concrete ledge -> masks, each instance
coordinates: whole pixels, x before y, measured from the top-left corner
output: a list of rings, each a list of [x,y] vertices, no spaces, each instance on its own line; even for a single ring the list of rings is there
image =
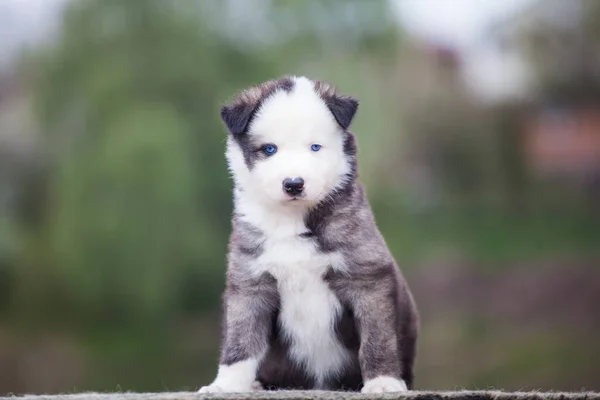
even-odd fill
[[[365,395],[352,392],[304,391],[281,391],[275,392],[261,391],[249,393],[212,395],[189,392],[159,393],[90,393],[47,395],[33,395],[6,397],[0,397],[0,400],[16,399],[29,400],[210,400],[214,399],[235,400],[330,400],[338,399],[347,400],[384,399],[390,400],[394,399],[405,400],[600,400],[600,393],[592,392],[513,392],[491,391],[462,391],[440,392],[413,391],[408,393],[398,394]]]

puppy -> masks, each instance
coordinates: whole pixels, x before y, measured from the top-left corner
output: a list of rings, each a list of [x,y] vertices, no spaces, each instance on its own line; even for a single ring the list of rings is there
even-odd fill
[[[229,131],[226,155],[234,183],[234,208],[228,258],[227,281],[224,297],[224,321],[220,362],[216,379],[199,391],[204,393],[253,391],[261,389],[332,390],[361,391],[365,393],[400,392],[411,389],[419,323],[414,300],[376,225],[362,185],[357,182],[357,147],[355,137],[348,129],[359,106],[356,99],[338,94],[330,84],[301,77],[284,77],[243,91],[231,105],[221,107],[221,117]]]

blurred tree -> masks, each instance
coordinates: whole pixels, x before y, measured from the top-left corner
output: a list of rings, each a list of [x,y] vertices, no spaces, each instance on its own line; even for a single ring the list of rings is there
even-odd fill
[[[69,289],[62,295],[74,300],[64,312],[80,311],[74,317],[86,315],[98,323],[116,319],[133,322],[137,318],[161,319],[182,307],[195,309],[217,305],[224,267],[230,208],[230,187],[223,155],[224,132],[218,117],[218,104],[223,95],[250,81],[272,77],[271,69],[257,56],[240,51],[206,30],[196,7],[170,1],[138,0],[129,1],[97,0],[71,3],[65,14],[61,35],[56,45],[38,58],[37,107],[54,170],[45,218],[31,242],[44,247],[50,260],[31,262],[22,278],[36,279],[32,270],[44,270],[53,265],[52,277]],[[30,285],[23,283],[20,293],[24,304],[28,303]],[[184,282],[195,282],[183,291],[178,290]],[[46,307],[52,299],[41,299]]]
[[[533,68],[534,84],[540,97],[548,101],[558,101],[563,102],[600,101],[600,38],[600,3],[593,0],[576,0],[567,2],[555,2],[551,5],[536,3],[529,11],[531,22],[523,26],[518,26],[512,36]]]
[[[253,48],[274,48],[271,46],[285,46],[287,51],[278,55],[284,54],[289,57],[302,56],[307,50],[311,53],[328,50],[339,54],[344,51],[377,50],[397,42],[398,26],[388,0],[313,0],[309,1],[275,0],[248,1],[242,0],[226,0],[218,2],[209,2],[208,6],[199,5],[210,26],[224,37],[229,38],[234,45],[242,47],[249,45]]]
[[[488,119],[485,111],[467,90],[462,80],[460,55],[453,49],[433,43],[420,43],[409,48],[400,62],[393,83],[396,87],[396,100],[404,119],[403,126],[406,130],[403,146],[400,150],[403,157],[390,160],[390,165],[383,173],[388,181],[398,181],[396,187],[404,189],[402,194],[411,209],[435,211],[452,206],[472,208],[475,204],[482,202],[488,190],[496,186],[497,180],[494,175],[495,153],[493,138],[489,133]]]
[[[586,115],[596,115],[600,99],[600,3],[593,0],[575,0],[567,2],[555,0],[550,2],[535,1],[527,10],[506,23],[499,28],[501,42],[521,57],[529,68],[531,95],[529,99],[532,107],[522,114],[530,125],[547,124],[561,130],[559,121],[567,121],[585,132],[588,124]],[[591,214],[596,211],[599,170],[589,167],[580,173],[571,172],[539,173],[531,176],[537,204],[544,203],[549,208],[560,210],[576,207],[586,207]],[[584,133],[567,139],[561,147],[568,149],[580,140],[586,141]],[[525,141],[534,136],[521,126],[522,148],[526,146]],[[597,160],[589,160],[581,155],[580,164],[597,164]],[[536,155],[529,155],[533,170],[537,169]],[[551,143],[553,139],[549,136],[539,140]],[[593,143],[583,146],[594,149]]]

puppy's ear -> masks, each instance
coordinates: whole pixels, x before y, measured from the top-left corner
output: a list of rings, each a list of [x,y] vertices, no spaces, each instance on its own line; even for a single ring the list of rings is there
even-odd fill
[[[240,135],[247,132],[250,123],[254,115],[264,99],[280,89],[290,92],[292,84],[290,80],[285,78],[275,81],[267,81],[258,86],[251,87],[241,92],[230,106],[228,105],[221,108],[221,118],[229,130],[234,135]]]
[[[332,113],[334,117],[343,130],[347,130],[351,123],[357,111],[359,103],[357,99],[347,96],[343,96],[335,95],[324,100]]]
[[[356,98],[340,95],[336,90],[334,86],[323,81],[315,81],[314,86],[315,91],[325,103],[331,112],[337,122],[343,130],[347,130],[351,123],[357,111],[359,102]]]
[[[246,132],[250,121],[256,110],[257,106],[256,104],[250,104],[242,102],[240,103],[235,103],[231,105],[222,107],[220,112],[221,118],[229,130],[234,136],[242,134]]]

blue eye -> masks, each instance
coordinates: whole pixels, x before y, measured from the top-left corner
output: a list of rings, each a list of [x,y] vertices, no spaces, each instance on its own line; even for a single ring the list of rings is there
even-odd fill
[[[277,147],[274,145],[269,144],[264,147],[264,152],[268,155],[272,155],[277,152]]]
[[[319,144],[313,144],[311,147],[312,151],[316,152],[320,150],[322,146]]]

